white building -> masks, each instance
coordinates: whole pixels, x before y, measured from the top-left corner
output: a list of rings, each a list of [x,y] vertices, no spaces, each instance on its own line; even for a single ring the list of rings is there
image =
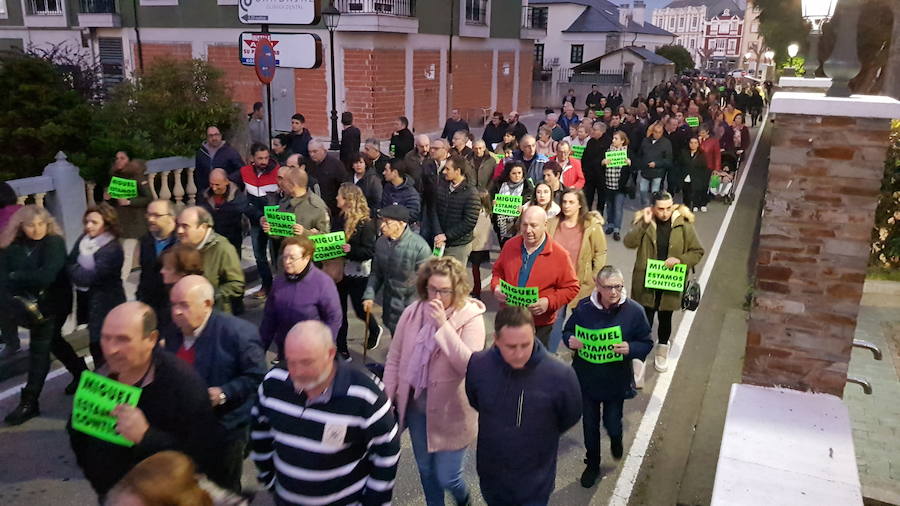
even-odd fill
[[[769,50],[764,41],[760,29],[760,25],[758,17],[760,13],[759,9],[755,4],[754,0],[747,0],[747,5],[744,16],[744,26],[743,35],[740,52],[741,58],[739,68],[754,72],[755,77],[765,76],[767,67],[771,67],[773,63],[764,57],[765,52]],[[748,53],[751,55],[749,59],[744,56]]]
[[[707,26],[712,18],[726,10],[733,12],[741,11],[739,5],[733,0],[675,0],[663,8],[655,9],[652,14],[652,23],[676,35],[675,43],[684,47],[688,50],[694,59],[696,68],[704,67],[709,55],[704,54]]]

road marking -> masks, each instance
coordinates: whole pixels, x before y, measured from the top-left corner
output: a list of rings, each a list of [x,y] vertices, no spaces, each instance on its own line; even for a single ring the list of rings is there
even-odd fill
[[[0,402],[19,393],[25,386],[27,382],[23,382],[16,386],[8,389],[0,393]],[[45,383],[46,384],[68,372],[66,368],[61,366],[49,373],[46,378]],[[93,365],[93,358],[89,355],[84,358],[85,362],[89,368]]]
[[[656,383],[632,444],[623,463],[615,488],[608,504],[614,506],[626,506],[630,499],[638,475],[644,459],[679,362],[682,347],[686,344],[696,313],[692,311],[687,311],[680,323],[676,335],[670,342],[672,343],[668,357],[668,373],[658,374]],[[767,125],[768,110],[763,119],[763,126],[759,131],[748,157],[736,189],[733,204],[729,206],[708,257],[702,269],[698,281],[704,293],[710,277],[739,199],[764,129]],[[650,367],[653,361],[648,361],[646,366]]]

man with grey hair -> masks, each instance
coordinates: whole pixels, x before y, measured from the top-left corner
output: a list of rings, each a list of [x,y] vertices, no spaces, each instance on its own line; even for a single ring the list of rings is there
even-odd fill
[[[172,287],[170,296],[173,325],[166,329],[165,349],[189,364],[205,381],[210,402],[224,434],[222,457],[215,471],[210,473],[210,478],[222,486],[239,493],[242,489],[240,481],[244,451],[249,437],[250,413],[256,398],[256,391],[266,372],[265,356],[257,327],[248,321],[214,310],[214,289],[207,279],[198,275],[188,275]]]
[[[258,480],[274,494],[276,504],[390,504],[400,450],[400,435],[390,402],[382,389],[380,381],[368,372],[336,359],[336,348],[329,328],[316,319],[296,323],[285,338],[285,360],[267,374],[259,390],[259,398],[253,410],[252,445],[253,451],[251,455],[259,471]]]
[[[363,150],[363,153],[368,163],[369,167],[373,167],[376,173],[380,175],[389,161],[389,156],[381,152],[380,148],[381,144],[379,140],[375,138],[368,138],[365,142]],[[383,184],[383,177],[381,181]]]
[[[231,313],[231,299],[243,295],[245,279],[238,255],[234,247],[222,236],[214,232],[213,227],[214,223],[212,217],[208,211],[198,206],[192,206],[184,209],[178,216],[176,224],[176,232],[179,242],[199,250],[203,257],[204,275],[213,286],[215,294],[216,308]]]
[[[548,113],[545,119],[546,121],[544,125],[551,130],[551,136],[553,140],[558,142],[562,140],[568,133],[563,130],[558,123],[559,117],[556,113]]]
[[[525,166],[525,177],[531,179],[535,185],[543,180],[543,165],[548,161],[548,157],[538,154],[536,148],[536,140],[534,136],[527,134],[522,137],[519,143],[519,150],[513,153],[513,159],[522,162]]]
[[[427,135],[421,134],[416,136],[414,149],[407,153],[403,158],[403,163],[406,167],[406,174],[412,179],[413,185],[420,194],[423,190],[423,168],[430,159],[430,153],[431,143],[430,139]]]
[[[307,171],[319,184],[322,198],[328,206],[331,214],[331,218],[335,219],[339,213],[336,201],[338,190],[341,184],[347,180],[349,176],[344,165],[335,155],[328,153],[326,147],[321,141],[313,140],[308,146],[311,163],[307,167]]]
[[[626,296],[624,277],[621,271],[612,265],[606,265],[597,273],[596,288],[590,296],[581,300],[566,323],[563,333],[563,340],[575,353],[572,364],[581,385],[583,412],[582,417],[587,465],[581,477],[581,486],[591,488],[600,476],[600,427],[601,419],[610,439],[611,453],[615,460],[623,456],[623,434],[622,419],[624,400],[632,398],[636,395],[635,377],[632,373],[632,361],[641,361],[647,356],[653,345],[650,326],[642,306]]]

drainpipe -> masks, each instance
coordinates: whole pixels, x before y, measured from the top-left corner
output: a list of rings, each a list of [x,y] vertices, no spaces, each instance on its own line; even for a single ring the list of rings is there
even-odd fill
[[[132,3],[134,11],[134,27],[135,31],[138,65],[140,72],[143,73],[144,69],[144,63],[142,49],[142,45],[140,33],[139,12],[138,0],[132,0]]]

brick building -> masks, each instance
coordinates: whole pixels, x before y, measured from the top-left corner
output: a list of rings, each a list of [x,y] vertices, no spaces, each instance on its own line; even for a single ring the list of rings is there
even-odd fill
[[[334,5],[343,13],[334,36],[337,112],[352,111],[364,136],[389,137],[395,117],[405,115],[419,133],[440,130],[451,108],[458,108],[471,124],[479,123],[484,110],[530,110],[534,39],[545,35],[545,28],[533,20],[525,0],[335,0]],[[239,23],[237,0],[0,0],[0,48],[43,46],[66,43],[79,48],[102,65],[105,84],[113,85],[140,68],[146,69],[166,58],[204,58],[224,71],[233,99],[249,111],[253,102],[264,101],[265,89],[257,80],[253,67],[240,65],[238,39],[242,31],[260,31],[260,26]],[[288,130],[292,113],[302,111],[314,136],[330,136],[329,121],[331,90],[327,28],[322,23],[312,26],[271,25],[271,32],[305,32],[319,35],[323,48],[322,67],[313,70],[279,69],[272,84],[274,129]]]
[[[743,12],[739,10],[725,9],[712,17],[706,27],[706,33],[704,46],[706,55],[706,68],[712,69],[729,70],[735,69],[741,56],[741,43],[744,25]]]
[[[707,68],[709,57],[705,50],[710,25],[713,17],[721,13],[727,9],[731,12],[737,12],[741,9],[735,0],[674,0],[663,8],[655,9],[652,14],[652,20],[655,25],[676,35],[675,44],[685,47],[693,57],[697,68]]]

